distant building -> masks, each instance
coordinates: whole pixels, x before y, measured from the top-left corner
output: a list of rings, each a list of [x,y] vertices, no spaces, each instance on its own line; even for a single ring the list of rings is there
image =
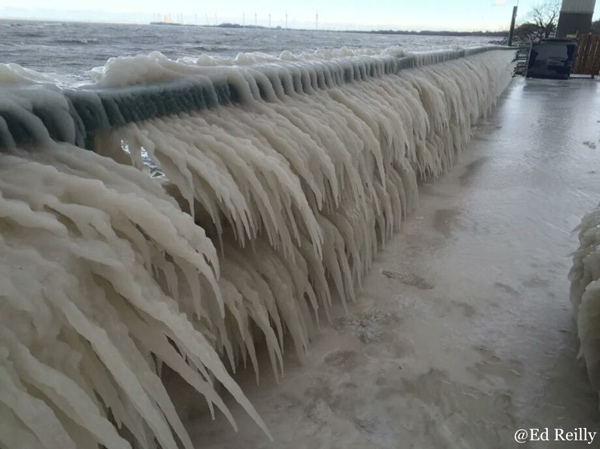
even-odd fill
[[[558,23],[556,35],[557,38],[564,38],[572,35],[590,32],[595,5],[596,0],[563,0]]]

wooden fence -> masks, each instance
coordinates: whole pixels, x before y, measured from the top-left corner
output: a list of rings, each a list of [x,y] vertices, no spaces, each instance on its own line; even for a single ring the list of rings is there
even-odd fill
[[[600,68],[600,35],[582,34],[577,36],[578,47],[572,71],[573,74],[591,75],[593,77],[599,74]]]

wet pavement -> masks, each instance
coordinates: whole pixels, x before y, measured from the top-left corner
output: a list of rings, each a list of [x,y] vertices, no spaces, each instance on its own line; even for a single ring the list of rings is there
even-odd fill
[[[600,432],[598,398],[586,380],[586,371],[577,357],[578,343],[569,298],[570,253],[578,247],[574,230],[583,215],[600,202],[600,99],[600,83],[585,78],[566,81],[514,79],[492,115],[475,128],[474,139],[456,167],[441,179],[428,181],[421,186],[420,207],[378,257],[371,274],[364,280],[361,297],[346,314],[339,308],[332,323],[323,325],[306,360],[299,362],[287,351],[284,381],[277,385],[270,376],[268,359],[263,356],[261,384],[256,386],[251,368],[236,377],[274,436],[273,444],[233,405],[240,430],[236,435],[221,415],[214,423],[200,411],[204,405],[183,407],[193,441],[200,447],[236,448],[502,448],[519,447],[542,448],[600,447],[600,435],[592,442],[553,441],[576,428]],[[548,427],[548,442],[515,443],[515,430]]]

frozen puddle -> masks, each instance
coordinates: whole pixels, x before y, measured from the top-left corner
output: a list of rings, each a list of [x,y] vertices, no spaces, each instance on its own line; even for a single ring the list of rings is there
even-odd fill
[[[568,296],[569,253],[577,248],[576,236],[571,232],[582,216],[600,201],[600,175],[591,169],[600,169],[600,155],[581,141],[599,141],[600,128],[595,119],[600,113],[600,85],[592,80],[549,81],[516,79],[504,94],[495,113],[479,126],[468,151],[449,175],[421,186],[420,208],[381,253],[364,283],[360,300],[350,306],[348,316],[338,307],[330,324],[325,323],[313,342],[307,361],[298,362],[291,350],[286,351],[285,376],[279,385],[269,376],[268,359],[263,353],[261,383],[257,388],[251,367],[240,372],[236,378],[275,437],[272,444],[239,407],[231,404],[241,431],[235,435],[222,415],[212,423],[201,400],[196,407],[188,391],[177,391],[192,439],[199,448],[448,448],[515,448],[514,433],[519,428],[550,428],[550,443],[530,443],[530,447],[573,447],[566,442],[553,442],[553,429],[599,431],[597,401],[581,364],[576,360],[578,344]]]

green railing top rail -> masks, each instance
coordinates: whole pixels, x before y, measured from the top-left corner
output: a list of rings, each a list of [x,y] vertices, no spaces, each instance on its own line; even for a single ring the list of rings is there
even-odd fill
[[[91,85],[74,88],[67,88],[44,84],[35,84],[13,87],[0,87],[0,148],[45,141],[49,139],[91,148],[91,138],[96,131],[157,117],[243,102],[250,98],[274,101],[287,95],[302,94],[376,77],[395,74],[404,69],[439,63],[485,52],[503,50],[516,51],[509,47],[489,46],[455,50],[445,50],[422,53],[349,56],[329,59],[311,59],[237,66],[207,67],[204,75],[202,67],[195,67],[198,73],[184,74],[167,82],[118,87],[103,87]]]

